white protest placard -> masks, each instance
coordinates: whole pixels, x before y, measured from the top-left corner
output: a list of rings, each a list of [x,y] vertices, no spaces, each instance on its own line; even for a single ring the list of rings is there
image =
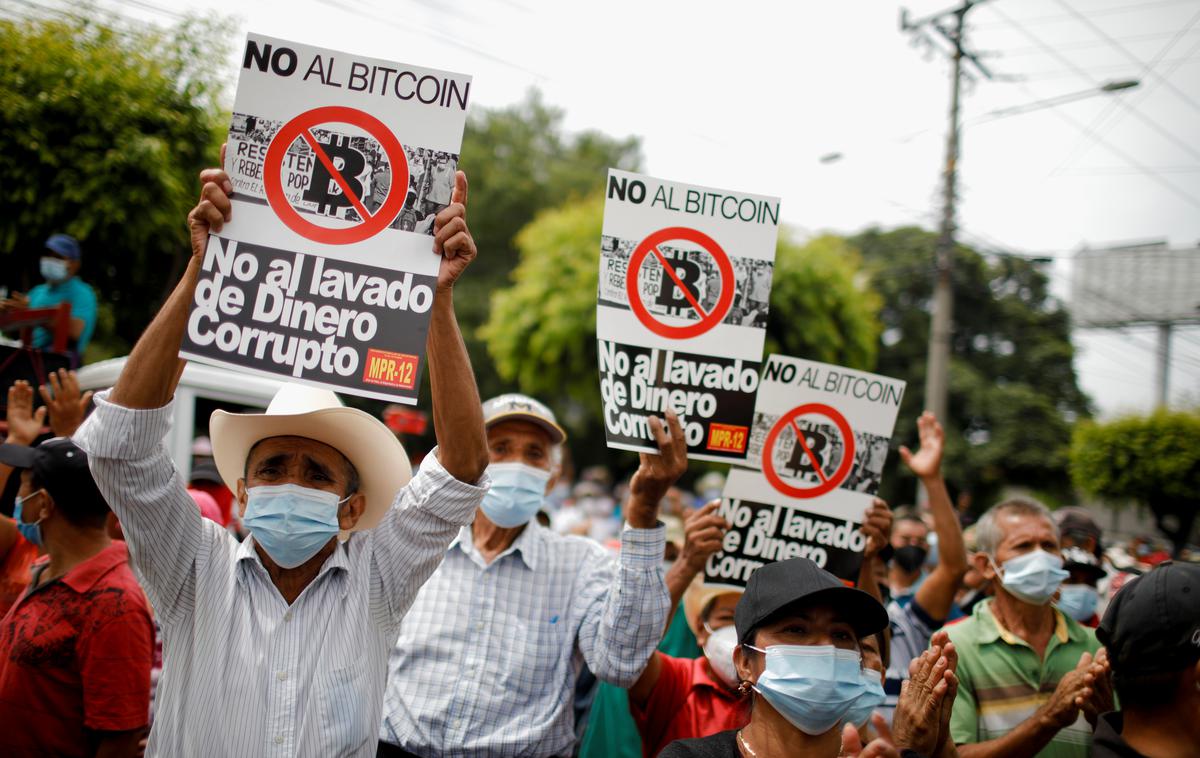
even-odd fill
[[[607,444],[616,449],[657,452],[646,419],[672,408],[684,419],[689,458],[731,462],[745,459],[761,364],[778,229],[779,199],[690,185],[612,169],[608,178],[601,247],[597,326],[601,388]]]
[[[232,221],[209,239],[181,353],[184,357],[248,372],[280,376],[351,394],[415,404],[440,258],[432,252],[433,217],[450,203],[470,92],[471,77],[314,47],[252,34],[247,37],[223,166],[234,186]]]
[[[719,512],[732,524],[721,551],[711,556],[705,567],[705,583],[743,588],[752,571],[769,562],[804,556],[844,580],[856,581],[865,540],[858,528],[878,489],[905,386],[904,381],[824,363],[774,355],[768,357],[759,389],[746,464],[755,468],[734,467],[729,473]]]

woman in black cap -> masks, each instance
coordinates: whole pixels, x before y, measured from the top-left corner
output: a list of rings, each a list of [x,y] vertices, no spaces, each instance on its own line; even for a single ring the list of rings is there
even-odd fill
[[[737,606],[734,617],[739,643],[733,654],[742,691],[752,693],[751,722],[740,730],[729,730],[705,738],[675,741],[660,754],[660,758],[698,758],[805,756],[836,758],[843,750],[843,726],[862,722],[885,700],[877,671],[863,670],[860,639],[883,630],[889,624],[885,608],[868,593],[847,586],[809,560],[797,558],[766,565],[755,572]],[[877,716],[873,722],[880,736],[857,754],[861,758],[898,758],[884,719]]]

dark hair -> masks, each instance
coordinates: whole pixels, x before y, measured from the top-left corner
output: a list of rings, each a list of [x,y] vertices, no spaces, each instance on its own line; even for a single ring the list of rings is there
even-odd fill
[[[343,462],[347,483],[343,497],[348,497],[355,494],[359,491],[361,484],[360,477],[356,468],[342,452],[329,446],[337,452]],[[247,453],[243,466],[243,479],[248,479],[248,475],[249,461],[252,459],[254,452],[259,445],[272,438],[268,437],[259,440],[255,442]]]
[[[37,475],[34,471],[30,469],[31,483],[34,491],[43,490],[53,501],[57,512],[61,514],[68,523],[81,528],[94,529],[101,529],[105,527],[110,508],[94,484],[88,490],[83,490],[70,497],[55,498],[53,492]]]

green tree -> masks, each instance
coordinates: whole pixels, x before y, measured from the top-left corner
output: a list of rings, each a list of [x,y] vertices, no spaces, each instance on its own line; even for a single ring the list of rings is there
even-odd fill
[[[521,102],[504,108],[475,110],[464,134],[460,165],[470,178],[469,223],[481,254],[456,289],[456,306],[483,398],[511,388],[497,375],[478,330],[488,319],[491,292],[504,288],[518,260],[516,236],[541,211],[575,201],[602,190],[609,167],[638,171],[640,164],[640,141],[634,137],[615,139],[594,131],[566,134],[563,129],[563,111],[545,104],[537,90],[531,90]],[[551,279],[556,272],[545,271]]]
[[[969,492],[982,507],[1007,486],[1029,488],[1053,503],[1070,497],[1067,456],[1073,420],[1090,415],[1088,402],[1075,380],[1068,314],[1050,293],[1048,279],[1034,262],[1011,256],[987,256],[960,244],[954,256],[954,324],[947,419],[941,420],[947,431],[946,477],[952,488]],[[909,382],[895,432],[897,441],[916,442],[915,420],[923,408],[936,234],[908,226],[890,231],[870,229],[850,238],[850,243],[861,251],[874,289],[883,297],[881,346],[876,371]],[[882,496],[894,503],[910,502],[915,494],[915,480],[893,458],[884,477]]]
[[[224,24],[190,19],[169,30],[119,23],[88,5],[52,20],[0,21],[0,157],[0,182],[5,188],[6,211],[0,215],[0,257],[8,286],[25,290],[33,283],[43,240],[52,232],[65,231],[79,238],[85,251],[81,276],[95,288],[103,305],[97,337],[97,352],[121,351],[141,332],[189,251],[184,218],[195,200],[197,171],[215,161],[217,144],[226,125],[217,105],[221,86],[214,61],[224,61]]]
[[[605,459],[601,415],[595,327],[603,198],[598,195],[543,213],[516,237],[521,260],[512,274],[512,286],[493,294],[491,318],[481,332],[501,377],[559,409],[576,442],[573,449],[582,463]],[[877,297],[859,284],[857,252],[836,237],[819,237],[801,246],[782,233],[778,246],[767,335],[767,352],[778,352],[862,368],[871,368],[877,341]]]
[[[1148,416],[1123,418],[1107,423],[1081,422],[1075,429],[1070,449],[1070,472],[1075,485],[1086,493],[1102,498],[1119,507],[1130,501],[1149,507],[1160,530],[1172,540],[1177,558],[1191,535],[1200,506],[1200,414],[1193,412],[1171,412],[1163,410]]]

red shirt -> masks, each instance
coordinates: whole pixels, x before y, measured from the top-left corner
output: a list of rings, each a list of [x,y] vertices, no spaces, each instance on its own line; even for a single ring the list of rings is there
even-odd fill
[[[644,708],[640,710],[631,700],[630,710],[643,741],[643,755],[652,758],[674,740],[709,736],[725,730],[741,728],[749,722],[749,701],[726,687],[714,677],[704,656],[694,659],[677,658],[658,653],[661,661],[660,676]]]
[[[0,617],[7,613],[8,609],[15,603],[31,582],[31,565],[38,555],[38,548],[18,533],[13,544],[5,557],[0,562]]]
[[[23,594],[0,622],[0,734],[5,756],[91,756],[96,748],[95,735],[88,730],[123,731],[144,727],[148,721],[150,670],[153,652],[153,625],[147,600],[128,566],[125,542],[117,541],[60,577]],[[46,556],[34,563],[33,573],[36,578],[50,560]]]

